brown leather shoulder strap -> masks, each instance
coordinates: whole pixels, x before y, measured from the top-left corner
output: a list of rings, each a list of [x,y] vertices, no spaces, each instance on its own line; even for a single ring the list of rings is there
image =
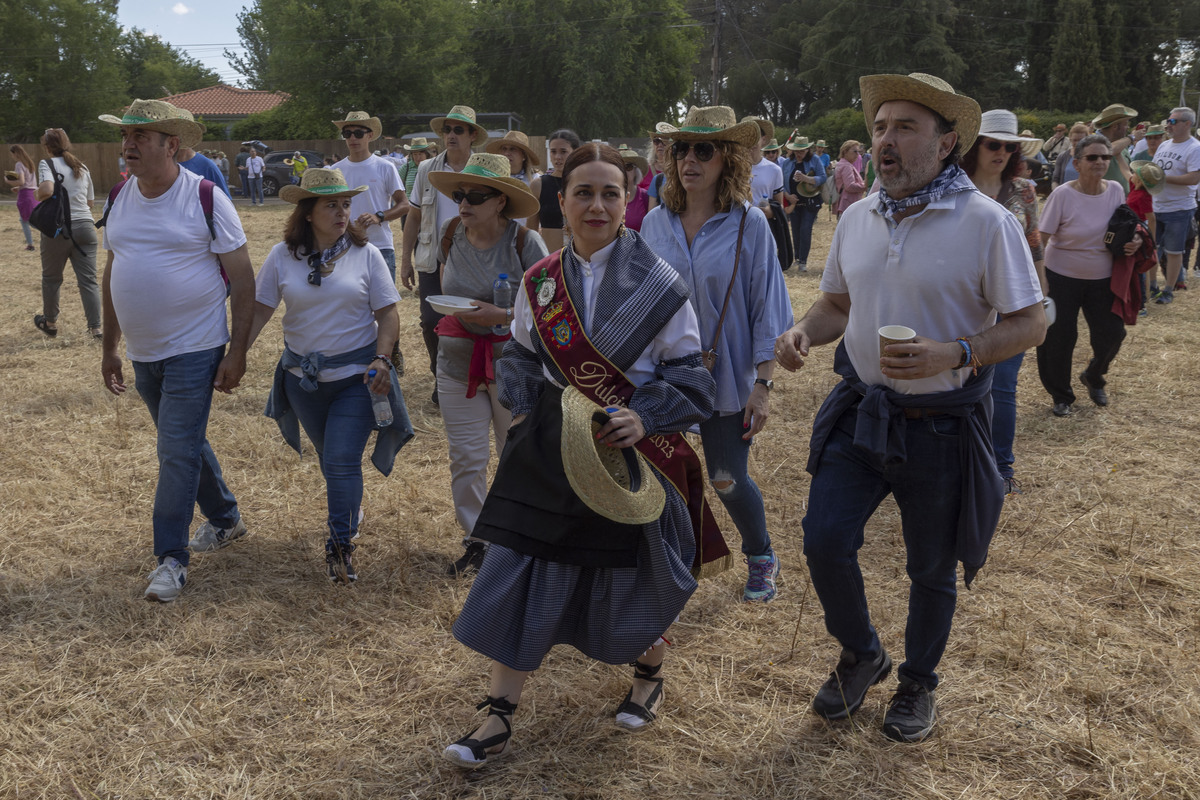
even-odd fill
[[[734,284],[738,271],[742,249],[743,237],[748,211],[743,207],[743,216],[740,223],[735,254],[735,260],[733,270],[727,290],[717,328],[710,351],[716,351],[723,328],[723,322],[725,318]]]

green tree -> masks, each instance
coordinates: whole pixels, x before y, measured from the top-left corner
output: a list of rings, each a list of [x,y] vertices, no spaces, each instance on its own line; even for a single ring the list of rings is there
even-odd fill
[[[1091,0],[1061,0],[1059,7],[1060,25],[1051,45],[1053,51],[1050,64],[1048,106],[1060,108],[1102,108],[1107,104],[1106,70],[1101,58],[1101,46],[1095,13]]]
[[[122,34],[119,52],[122,59],[128,85],[128,95],[132,98],[157,98],[213,85],[219,82],[219,76],[200,62],[168,44],[156,35],[134,28]]]
[[[80,142],[112,137],[111,127],[97,120],[100,114],[117,110],[126,102],[123,76],[119,61],[111,57],[121,41],[114,0],[0,0],[0,19],[4,20],[5,41],[4,58],[0,60],[0,134],[8,141],[36,141],[47,127],[63,127],[71,138]]]
[[[527,0],[480,0],[471,50],[477,61],[481,95],[490,106],[521,113],[527,130],[547,133],[555,127],[570,126],[588,136],[642,135],[656,122],[677,116],[674,107],[691,86],[688,71],[697,56],[699,31],[684,12],[681,0]]]

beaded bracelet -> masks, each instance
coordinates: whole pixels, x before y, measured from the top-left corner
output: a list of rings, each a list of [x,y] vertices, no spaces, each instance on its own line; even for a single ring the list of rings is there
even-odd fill
[[[962,360],[954,369],[960,369],[967,366],[971,367],[973,376],[978,374],[978,368],[982,365],[974,351],[969,339],[964,337],[960,337],[955,340],[964,348],[964,352]]]
[[[389,356],[382,354],[378,354],[375,356],[375,360],[382,360],[388,366],[389,370],[394,369],[394,366]]]

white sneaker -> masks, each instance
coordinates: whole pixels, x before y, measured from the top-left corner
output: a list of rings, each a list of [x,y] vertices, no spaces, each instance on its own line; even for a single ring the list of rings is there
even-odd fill
[[[173,557],[167,557],[148,577],[150,582],[144,594],[145,599],[160,602],[169,602],[178,598],[186,581],[187,569]]]
[[[209,520],[202,523],[189,543],[189,547],[195,551],[214,551],[224,547],[247,534],[247,529],[240,517],[235,526],[228,529],[222,529],[215,527]]]

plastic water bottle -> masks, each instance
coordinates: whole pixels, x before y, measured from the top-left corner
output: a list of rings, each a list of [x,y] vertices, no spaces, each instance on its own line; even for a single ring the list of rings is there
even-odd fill
[[[393,418],[390,401],[390,391],[386,394],[378,394],[368,389],[370,396],[375,419],[375,426],[378,430],[390,427],[393,422]],[[368,377],[374,379],[378,371],[372,368],[368,373]]]
[[[502,309],[511,308],[513,303],[513,290],[506,273],[501,273],[493,284],[493,304]],[[492,326],[494,335],[508,335],[511,326],[507,323]]]

